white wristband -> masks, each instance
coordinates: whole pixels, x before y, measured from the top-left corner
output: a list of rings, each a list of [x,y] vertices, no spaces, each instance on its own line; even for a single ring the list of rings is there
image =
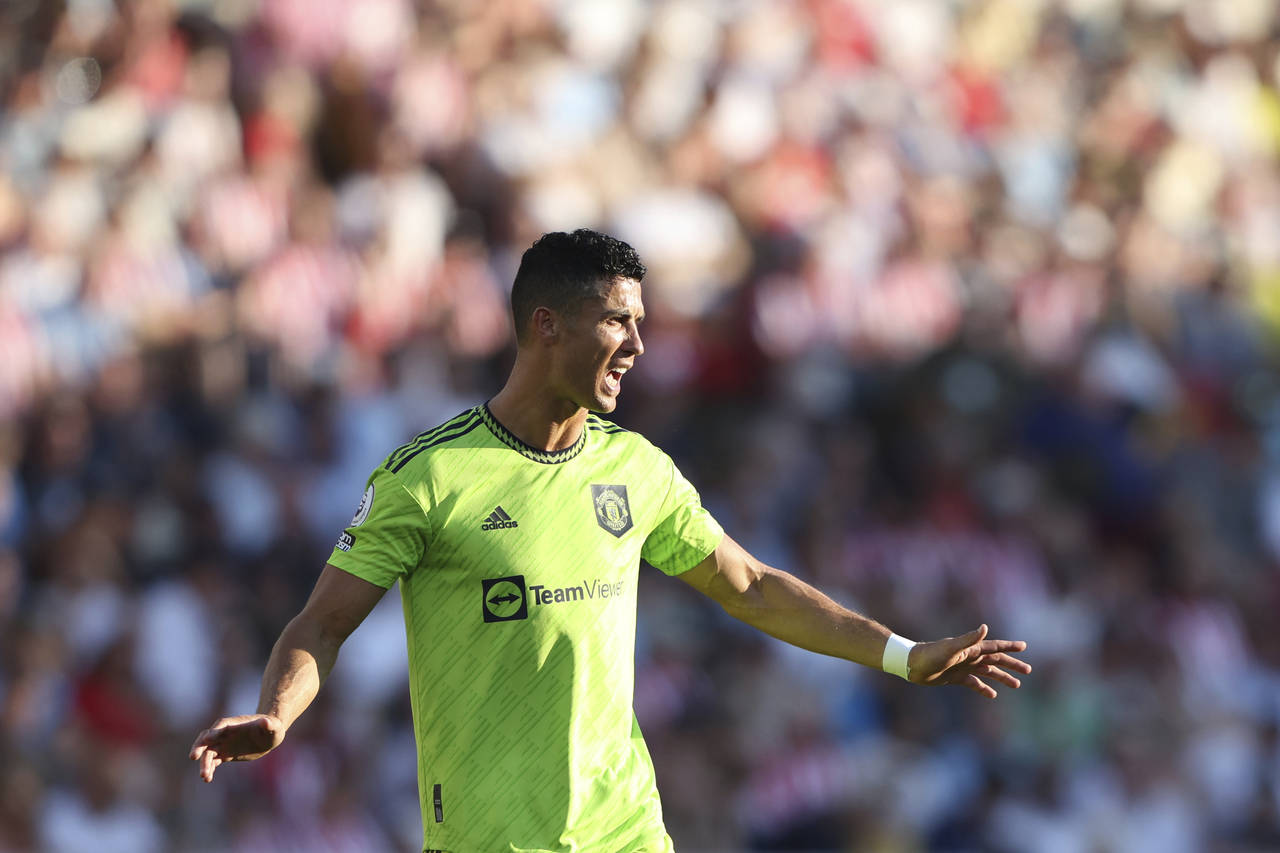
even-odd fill
[[[882,668],[884,672],[900,676],[903,680],[908,680],[909,669],[908,658],[910,651],[916,643],[894,633],[888,639],[885,646],[882,659]]]

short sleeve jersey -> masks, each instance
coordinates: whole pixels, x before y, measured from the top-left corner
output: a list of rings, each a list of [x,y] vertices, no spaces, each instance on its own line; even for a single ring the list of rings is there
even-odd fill
[[[547,452],[525,445],[480,405],[398,449],[371,476],[358,510],[330,557],[331,564],[384,588],[400,581],[405,615],[425,849],[445,851],[660,851],[669,849],[651,763],[632,710],[637,576],[641,558],[671,576],[689,570],[712,552],[724,534],[670,458],[643,438],[591,414],[578,442],[563,451]]]

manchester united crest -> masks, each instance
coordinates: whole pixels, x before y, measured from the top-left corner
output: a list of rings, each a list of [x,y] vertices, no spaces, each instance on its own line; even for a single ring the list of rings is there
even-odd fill
[[[599,526],[619,538],[633,527],[628,501],[626,485],[611,485],[591,484],[591,490],[596,519]]]

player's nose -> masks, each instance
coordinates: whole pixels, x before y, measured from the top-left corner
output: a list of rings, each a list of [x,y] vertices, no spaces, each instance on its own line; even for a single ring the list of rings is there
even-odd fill
[[[636,356],[642,355],[645,350],[637,324],[632,320],[628,325],[629,334],[625,346],[627,351]]]

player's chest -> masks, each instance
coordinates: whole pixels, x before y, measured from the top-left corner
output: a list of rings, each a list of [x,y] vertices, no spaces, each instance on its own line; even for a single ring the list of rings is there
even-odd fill
[[[612,471],[564,471],[550,465],[517,472],[480,472],[474,480],[438,497],[430,546],[436,560],[452,568],[511,565],[545,567],[549,572],[562,565],[579,569],[584,565],[635,567],[646,536],[655,524],[659,505],[665,496],[650,476],[622,476]]]

